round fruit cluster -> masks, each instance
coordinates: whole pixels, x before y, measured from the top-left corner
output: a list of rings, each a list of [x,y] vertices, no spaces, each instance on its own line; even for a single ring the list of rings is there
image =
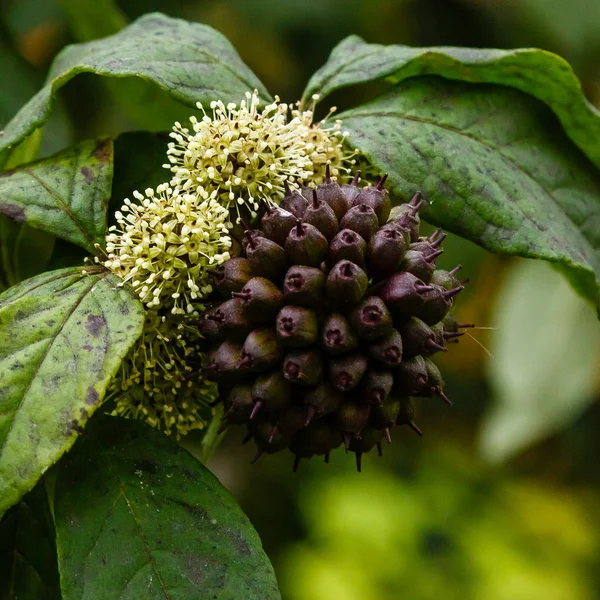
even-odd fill
[[[320,186],[287,193],[278,207],[268,207],[257,229],[245,229],[242,255],[225,262],[214,275],[216,288],[224,299],[204,314],[200,330],[212,346],[201,372],[218,383],[225,410],[222,425],[244,424],[257,445],[259,456],[288,448],[296,455],[295,469],[300,459],[323,454],[328,461],[330,451],[343,443],[347,451],[355,452],[359,472],[362,455],[376,447],[381,452],[383,438],[391,442],[390,429],[403,424],[422,434],[414,421],[413,397],[438,395],[448,403],[440,371],[429,358],[463,333],[449,312],[456,296],[464,287],[453,272],[434,268],[445,236],[438,230],[429,238],[419,237],[419,210],[423,203],[419,194],[396,210],[395,218],[389,221],[391,206],[383,176],[374,186],[358,187],[358,173],[351,183],[341,186],[329,177]]]

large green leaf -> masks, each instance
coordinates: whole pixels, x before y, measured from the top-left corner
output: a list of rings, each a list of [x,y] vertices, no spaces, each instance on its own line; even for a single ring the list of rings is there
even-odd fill
[[[113,149],[111,140],[104,139],[95,141],[86,141],[46,159],[0,174],[0,213],[20,222],[25,223],[93,251],[95,243],[103,242],[106,228],[106,211],[111,191],[113,168]]]
[[[100,268],[90,268],[87,275],[82,274],[81,268],[70,268],[40,275],[11,288],[0,296],[0,457],[0,515],[34,485],[44,471],[69,448],[103,398],[108,383],[131,346],[140,335],[143,323],[143,309],[139,302],[127,288],[118,287],[119,279]]]
[[[433,77],[406,80],[372,102],[341,115],[351,143],[362,151],[378,171],[388,172],[392,190],[406,200],[419,189],[429,202],[423,212],[427,220],[478,243],[491,251],[542,259],[560,264],[572,274],[570,278],[582,293],[598,304],[600,272],[600,177],[596,169],[564,136],[554,116],[544,105],[520,92],[499,86],[466,84]]]
[[[438,75],[450,79],[479,83],[492,83],[513,87],[537,98],[546,104],[556,113],[568,136],[600,167],[600,112],[588,102],[582,92],[580,83],[568,63],[558,56],[549,52],[537,49],[496,50],[447,47],[414,48],[409,46],[368,44],[357,36],[350,36],[344,40],[333,50],[327,63],[313,75],[307,86],[303,100],[307,104],[312,94],[319,94],[321,99],[338,89],[357,84],[362,84],[382,79],[394,84],[408,78],[423,75]]]
[[[43,479],[39,484],[30,492],[0,520],[0,600],[61,600],[54,528]]]
[[[483,421],[480,445],[485,458],[495,461],[506,459],[528,446],[569,425],[595,400],[598,389],[597,371],[600,354],[600,326],[592,308],[570,288],[560,275],[543,262],[523,261],[515,266],[506,279],[497,299],[493,322],[495,330],[491,339],[490,350],[494,357],[489,366],[495,401]]]
[[[256,77],[241,60],[229,42],[220,34],[208,26],[172,18],[156,13],[144,16],[115,35],[91,42],[69,46],[59,54],[52,66],[46,84],[19,112],[5,128],[4,134],[0,139],[0,151],[19,142],[32,131],[45,123],[53,110],[56,92],[77,74],[87,72],[110,77],[138,77],[155,84],[177,100],[190,106],[220,98],[225,102],[239,102],[246,91],[258,89],[264,100],[271,97]]]
[[[55,492],[55,513],[61,586],[64,600],[165,599],[173,600],[214,599],[274,600],[280,598],[272,568],[262,549],[259,537],[232,497],[209,471],[172,440],[141,422],[97,415],[70,454],[58,464]]]

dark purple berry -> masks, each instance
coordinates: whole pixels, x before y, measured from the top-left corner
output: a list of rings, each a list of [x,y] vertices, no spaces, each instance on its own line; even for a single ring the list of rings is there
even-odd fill
[[[245,310],[248,317],[252,322],[256,323],[268,321],[275,315],[283,303],[283,295],[277,286],[267,279],[262,277],[255,277],[248,281],[241,291],[232,293],[233,297],[240,300]]]
[[[378,217],[373,209],[369,206],[365,204],[361,204],[353,207],[346,213],[340,222],[340,229],[349,229],[359,234],[364,240],[368,242],[378,229],[379,225]]]
[[[341,260],[348,260],[364,269],[367,249],[367,245],[364,239],[357,233],[349,229],[341,229],[335,236],[330,243],[327,261],[329,266],[331,267]]]
[[[355,388],[360,382],[368,366],[368,359],[365,354],[357,353],[339,355],[331,359],[329,363],[330,367],[329,374],[330,381],[334,388],[340,391],[345,392]]]
[[[313,267],[294,265],[287,272],[284,279],[283,286],[284,299],[286,303],[291,304],[309,307],[319,307],[322,305],[326,276],[320,269]]]
[[[304,307],[296,306],[285,306],[278,313],[275,324],[275,328],[277,339],[281,345],[290,348],[303,348],[313,345],[316,341],[319,335],[319,329],[316,314],[311,310]]]
[[[299,265],[318,267],[328,254],[328,244],[327,240],[317,228],[307,223],[298,220],[295,227],[289,233],[285,243],[285,251],[291,263]]]
[[[332,313],[326,320],[323,326],[322,341],[322,345],[326,352],[331,355],[336,355],[354,350],[358,345],[358,339],[353,329],[347,319],[342,315],[338,313]]]

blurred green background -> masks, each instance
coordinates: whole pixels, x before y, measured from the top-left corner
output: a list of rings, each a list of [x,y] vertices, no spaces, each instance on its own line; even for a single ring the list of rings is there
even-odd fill
[[[328,466],[316,459],[302,464],[297,474],[291,474],[292,456],[289,452],[263,458],[252,468],[248,463],[255,449],[239,445],[244,432],[231,431],[209,465],[236,497],[257,529],[274,564],[285,600],[385,600],[389,599],[574,600],[600,599],[600,404],[600,328],[593,308],[577,297],[560,275],[546,264],[490,255],[469,242],[450,236],[440,266],[450,268],[460,262],[471,282],[457,304],[458,321],[478,324],[438,361],[447,381],[446,390],[456,404],[452,410],[436,399],[422,401],[418,421],[425,434],[421,440],[408,429],[397,431],[383,458],[367,455],[359,475],[351,458],[338,449]],[[537,46],[560,54],[572,63],[590,100],[600,106],[600,1],[591,0],[118,0],[0,0],[0,129],[39,87],[54,56],[67,44],[109,35],[144,13],[157,11],[211,25],[225,34],[269,89],[287,101],[296,101],[311,73],[324,63],[332,47],[348,34],[358,34],[370,42],[507,48]],[[175,118],[184,120],[189,112],[146,85],[131,80],[109,81],[83,74],[62,90],[58,110],[45,130],[40,154],[48,154],[80,139],[138,129],[166,130]],[[366,92],[360,88],[334,97],[340,107],[359,101]],[[24,248],[48,247],[46,241],[20,232]],[[45,257],[36,252],[35,270],[52,254]],[[0,235],[18,235],[4,223]]]

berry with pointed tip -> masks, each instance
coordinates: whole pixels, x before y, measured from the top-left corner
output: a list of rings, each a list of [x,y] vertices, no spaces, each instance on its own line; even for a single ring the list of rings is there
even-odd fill
[[[341,229],[349,229],[358,233],[367,243],[379,228],[379,220],[374,210],[369,206],[365,204],[361,204],[353,207],[347,212],[341,220],[339,225]]]
[[[265,237],[259,237],[247,231],[246,234],[246,240],[245,251],[253,273],[257,276],[264,277],[273,281],[278,281],[285,272],[287,265],[287,257],[284,248],[275,242]]]
[[[294,264],[318,267],[327,255],[329,246],[327,240],[317,228],[310,224],[298,220],[295,227],[289,233],[285,243],[285,251],[290,261]]]
[[[283,376],[281,371],[277,370],[270,373],[257,376],[251,389],[251,395],[254,406],[249,418],[254,419],[260,411],[264,410],[269,411],[279,411],[290,405],[291,401],[291,385]]]
[[[381,442],[385,432],[366,426],[361,432],[359,437],[355,437],[350,440],[349,450],[355,453],[357,470],[360,474],[362,470],[362,456],[370,451],[377,446],[380,457],[382,454]]]
[[[436,341],[436,336],[434,330],[417,317],[411,317],[406,323],[401,331],[405,358],[409,358],[417,355],[428,356],[440,351],[446,351],[443,342],[443,336],[441,344]]]
[[[392,329],[388,334],[377,340],[369,345],[367,351],[370,357],[388,367],[396,367],[402,361],[403,355],[403,340],[398,330]]]
[[[454,300],[454,296],[459,293],[463,288],[462,284],[450,290],[447,290],[440,286],[436,285],[432,285],[422,293],[423,305],[417,313],[420,319],[429,325],[433,325],[438,322],[444,319],[444,318],[452,307]]]
[[[432,288],[410,273],[404,272],[400,272],[385,280],[377,292],[393,315],[399,314],[404,315],[419,314],[425,303],[424,294]]]
[[[249,422],[248,426],[250,437],[254,439],[258,451],[254,457],[250,462],[253,464],[257,462],[263,454],[272,454],[281,450],[287,447],[291,439],[280,435],[278,439],[272,438],[272,424],[268,421],[253,420]]]
[[[401,270],[411,273],[424,282],[429,284],[435,269],[435,261],[443,251],[442,249],[426,255],[425,253],[415,250],[409,249],[405,254],[400,266]]]
[[[414,403],[410,397],[401,397],[400,402],[399,411],[396,420],[396,425],[400,426],[407,425],[416,433],[421,437],[423,434],[420,428],[415,424],[416,411]]]
[[[419,239],[420,220],[419,211],[424,204],[420,192],[417,192],[408,204],[402,204],[394,208],[394,219],[398,220],[410,233],[410,242],[417,242]]]
[[[354,350],[358,345],[358,340],[356,334],[347,319],[342,315],[338,313],[333,313],[327,317],[323,326],[322,335],[322,345],[326,352],[331,355],[336,355]]]
[[[398,387],[398,393],[409,396],[413,395],[428,394],[430,390],[428,383],[428,378],[427,365],[423,356],[416,356],[402,361],[394,371],[395,382]]]
[[[342,404],[344,400],[344,395],[340,391],[335,389],[328,381],[324,381],[308,392],[304,398],[303,403],[307,411],[307,424],[314,419],[330,414],[339,408]]]
[[[438,251],[442,243],[446,238],[448,234],[442,233],[441,229],[437,229],[429,238],[420,238],[415,242],[410,245],[410,249],[421,252],[425,255],[428,255]]]
[[[388,220],[391,210],[391,202],[386,189],[382,188],[388,175],[384,175],[376,185],[363,188],[353,202],[353,206],[359,206],[363,204],[371,207],[374,211],[378,218],[379,225],[384,225]]]
[[[288,353],[283,360],[283,373],[286,379],[292,383],[304,386],[313,386],[318,384],[323,378],[323,363],[321,354],[315,350],[295,350]]]
[[[319,328],[316,314],[311,310],[304,307],[287,305],[283,307],[277,315],[275,323],[275,328],[277,339],[281,345],[287,348],[303,348],[313,345],[316,341],[319,335]]]
[[[462,267],[462,265],[459,265],[450,271],[442,270],[440,269],[433,272],[432,276],[431,283],[439,286],[447,290],[451,290],[465,284],[467,280],[460,280],[455,276]]]
[[[380,405],[386,400],[390,393],[394,384],[394,378],[393,374],[390,370],[386,370],[370,368],[366,373],[361,384],[361,391],[366,402],[372,405]]]
[[[391,428],[395,425],[400,410],[401,400],[397,397],[389,397],[386,402],[378,406],[373,406],[371,413],[371,417],[368,424],[373,428],[382,430],[389,445],[392,443],[390,432]]]
[[[241,359],[238,365],[239,369],[247,369],[256,372],[264,371],[273,367],[280,361],[282,354],[282,350],[277,340],[275,332],[271,329],[267,328],[260,328],[253,331],[247,336],[242,347]]]
[[[206,378],[218,380],[218,378],[229,377],[237,379],[243,374],[237,369],[242,357],[242,346],[230,340],[224,340],[215,351],[208,355],[207,366],[202,370]]]
[[[405,255],[407,246],[406,239],[398,229],[394,228],[382,229],[377,231],[370,240],[368,250],[368,261],[370,273],[377,279],[381,279],[392,275],[398,272]]]
[[[340,445],[342,440],[338,430],[327,420],[322,419],[310,423],[306,428],[299,431],[298,434],[290,445],[290,451],[296,455],[294,466],[294,471],[297,471],[300,458],[309,458],[315,455],[326,455],[332,450]]]
[[[325,286],[325,292],[327,300],[332,306],[344,309],[353,306],[362,299],[367,289],[368,283],[368,278],[366,274],[359,266],[352,262],[347,260],[341,260],[333,266],[328,275]]]
[[[234,341],[243,341],[251,330],[251,324],[244,304],[239,298],[233,298],[222,303],[204,316],[207,330],[214,332],[214,336],[220,339],[228,339]]]
[[[452,313],[448,313],[440,323],[443,330],[442,336],[447,343],[458,343],[458,338],[467,333],[459,329],[474,328],[474,324],[459,324],[458,322]]]
[[[252,391],[252,386],[246,383],[234,386],[224,400],[224,404],[225,410],[222,419],[222,431],[230,424],[243,424],[248,422],[253,408]]]
[[[313,201],[306,208],[303,219],[305,223],[310,224],[320,231],[327,240],[331,240],[338,230],[338,221],[332,208],[322,200],[319,200],[316,189],[313,189]]]
[[[308,200],[301,193],[296,190],[290,190],[286,183],[286,194],[279,204],[279,207],[293,214],[298,219],[302,219],[305,210],[308,204]]]
[[[321,307],[323,300],[323,296],[325,285],[325,274],[319,268],[300,265],[295,265],[289,268],[284,278],[283,287],[284,300],[288,304],[298,305],[312,308]]]
[[[276,412],[273,418],[273,428],[271,432],[272,440],[280,436],[291,438],[298,432],[306,426],[306,422],[307,414],[304,408],[295,404],[291,404],[282,410]]]
[[[334,388],[340,391],[345,392],[355,388],[360,382],[368,366],[368,359],[363,353],[352,353],[338,356],[331,359],[329,363],[329,378]]]
[[[354,201],[360,193],[361,189],[358,185],[358,182],[360,178],[361,172],[359,169],[355,173],[351,182],[340,187],[348,203],[348,210],[354,205]]]
[[[283,295],[277,286],[268,279],[261,277],[254,277],[248,281],[240,292],[234,292],[231,294],[241,302],[249,319],[254,323],[258,323],[271,320],[280,308],[283,303]]]
[[[348,452],[352,438],[357,437],[367,425],[371,411],[371,407],[367,404],[362,403],[355,400],[350,400],[345,403],[335,412],[334,417],[339,429],[342,433],[346,450]]]
[[[318,196],[320,200],[328,205],[333,211],[336,217],[338,222],[351,207],[351,202],[350,202],[337,182],[331,179],[329,170],[329,166],[327,164],[325,180],[318,188]]]
[[[392,318],[390,313],[382,299],[377,296],[372,296],[362,300],[359,305],[354,308],[350,315],[351,322],[360,339],[368,341],[373,341],[390,333],[393,327]]]
[[[452,402],[443,391],[444,386],[444,382],[439,369],[431,360],[425,359],[426,370],[427,374],[428,394],[421,394],[425,395],[437,394],[444,402],[450,406],[452,406]]]
[[[231,292],[240,292],[243,287],[253,276],[252,270],[248,258],[236,257],[227,261],[217,269],[212,272],[216,289],[223,298],[227,299],[231,298]]]
[[[365,264],[367,245],[364,239],[357,233],[349,229],[341,229],[335,236],[330,243],[328,256],[327,260],[330,267],[334,265],[341,260],[348,260],[363,268]]]
[[[297,218],[294,214],[280,207],[270,207],[261,220],[261,225],[265,236],[281,246],[284,246],[289,231],[295,226]]]

